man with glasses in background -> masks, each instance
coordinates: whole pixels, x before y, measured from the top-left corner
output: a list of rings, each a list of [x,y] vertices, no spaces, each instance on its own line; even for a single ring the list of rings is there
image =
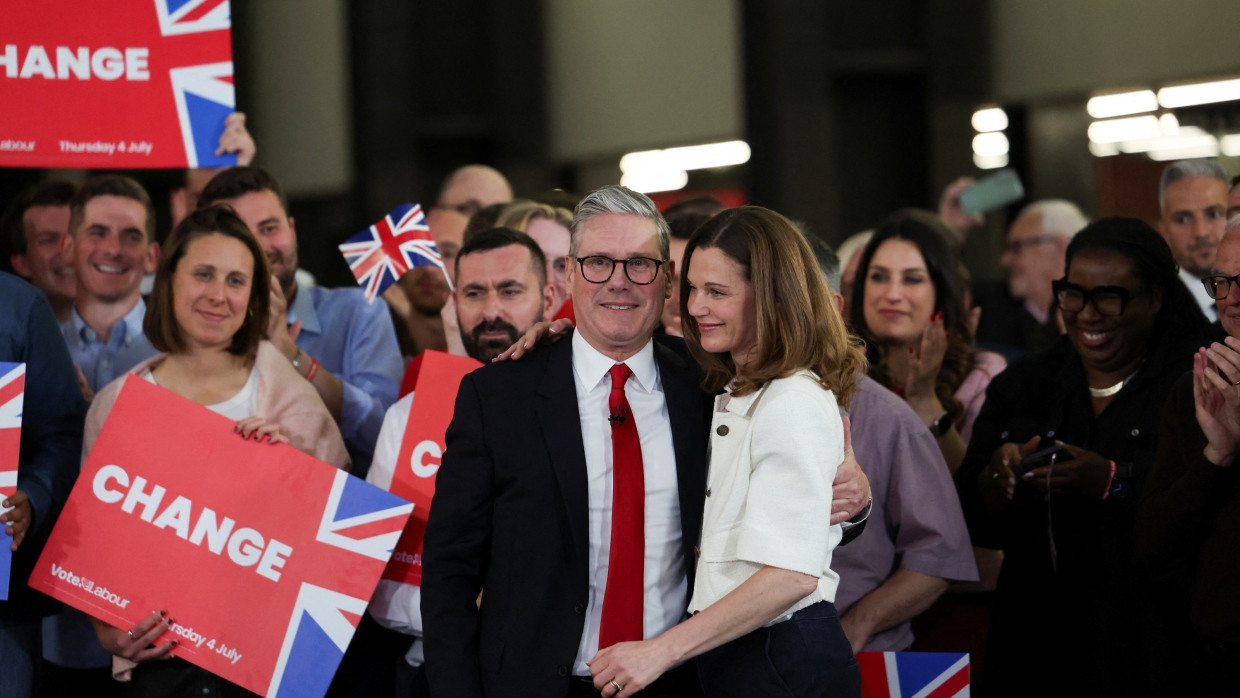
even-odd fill
[[[979,289],[977,300],[982,311],[975,339],[979,346],[998,351],[1011,360],[1031,351],[1043,348],[1058,333],[1056,324],[1050,316],[1053,298],[1051,283],[1064,275],[1064,258],[1068,244],[1076,233],[1088,224],[1088,220],[1076,205],[1064,200],[1040,200],[1029,204],[1012,223],[1007,234],[999,265],[1007,272],[1006,293],[1000,290],[988,293]]]

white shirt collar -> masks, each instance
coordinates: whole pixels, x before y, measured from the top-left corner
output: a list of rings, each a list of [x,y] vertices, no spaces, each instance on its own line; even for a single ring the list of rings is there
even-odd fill
[[[742,396],[733,396],[731,392],[733,385],[729,384],[727,391],[719,397],[717,411],[726,412],[746,417],[749,417],[752,406],[765,390],[765,386]]]
[[[611,368],[618,362],[598,351],[577,331],[572,336],[573,348],[572,360],[574,371],[578,379],[587,390],[592,390],[605,380],[610,381],[608,374]],[[653,340],[651,339],[635,354],[623,361],[633,373],[631,380],[636,380],[638,388],[649,394],[657,385],[658,375],[653,354]]]

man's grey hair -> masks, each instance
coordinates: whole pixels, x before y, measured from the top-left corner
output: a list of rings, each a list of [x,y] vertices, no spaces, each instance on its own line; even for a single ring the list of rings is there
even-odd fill
[[[1037,201],[1026,206],[1017,217],[1040,214],[1042,231],[1045,235],[1055,235],[1070,239],[1078,232],[1089,224],[1089,219],[1074,203],[1061,199],[1048,199]]]
[[[1240,213],[1237,213],[1230,218],[1227,223],[1225,230],[1225,232],[1229,233],[1235,230],[1240,229]]]
[[[1170,185],[1182,179],[1193,177],[1208,177],[1220,180],[1225,187],[1229,187],[1230,175],[1227,170],[1214,159],[1202,158],[1176,161],[1168,165],[1162,172],[1159,188],[1159,196],[1160,212],[1165,214],[1165,192]]]
[[[606,185],[586,195],[575,209],[571,228],[570,257],[576,257],[580,239],[580,232],[584,224],[593,217],[607,213],[633,215],[653,221],[656,225],[658,250],[662,260],[668,260],[670,256],[670,227],[649,197],[621,185]]]
[[[814,254],[820,269],[824,275],[831,291],[839,294],[841,286],[841,261],[832,246],[820,237],[810,234],[805,235]]]

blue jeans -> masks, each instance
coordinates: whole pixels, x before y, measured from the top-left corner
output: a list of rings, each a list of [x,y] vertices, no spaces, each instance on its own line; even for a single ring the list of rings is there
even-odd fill
[[[802,698],[826,696],[859,697],[861,692],[859,669],[832,603],[823,601],[795,613],[789,620],[756,630],[699,656],[696,661],[704,695],[725,697],[786,696]]]

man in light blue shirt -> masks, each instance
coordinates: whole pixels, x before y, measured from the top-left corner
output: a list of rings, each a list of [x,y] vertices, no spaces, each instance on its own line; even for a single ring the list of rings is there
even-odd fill
[[[92,394],[157,352],[143,333],[145,307],[139,291],[143,277],[155,269],[159,250],[154,238],[155,217],[150,197],[139,183],[122,175],[103,175],[88,179],[71,201],[69,229],[74,242],[74,266],[78,286],[71,318],[60,326],[72,358],[85,380],[84,392]],[[44,620],[44,659],[51,664],[46,681],[71,681],[54,685],[53,693],[92,694],[111,689],[111,656],[101,647],[85,615],[71,608]]]
[[[140,293],[140,285],[144,275],[154,270],[158,256],[158,243],[154,242],[154,213],[148,193],[135,180],[119,175],[105,175],[87,180],[70,205],[70,232],[74,239],[77,291],[71,318],[61,326],[72,358],[92,390],[99,390],[133,366],[157,353],[142,332],[145,306]]]
[[[326,289],[318,286],[299,290],[295,276],[298,264],[298,249],[294,219],[287,214],[287,203],[278,182],[267,171],[252,167],[235,167],[219,173],[205,186],[199,204],[225,203],[231,206],[255,233],[264,248],[277,283],[272,283],[270,341],[288,358],[298,373],[312,383],[339,424],[352,460],[351,472],[361,477],[366,475],[386,409],[396,400],[402,363],[389,312],[384,302],[368,303],[360,288]]]
[[[140,296],[137,303],[111,327],[106,328],[106,334],[98,332],[89,325],[75,309],[71,319],[61,327],[74,362],[81,371],[92,392],[100,389],[142,361],[157,353],[147,340],[143,332],[145,305]]]

